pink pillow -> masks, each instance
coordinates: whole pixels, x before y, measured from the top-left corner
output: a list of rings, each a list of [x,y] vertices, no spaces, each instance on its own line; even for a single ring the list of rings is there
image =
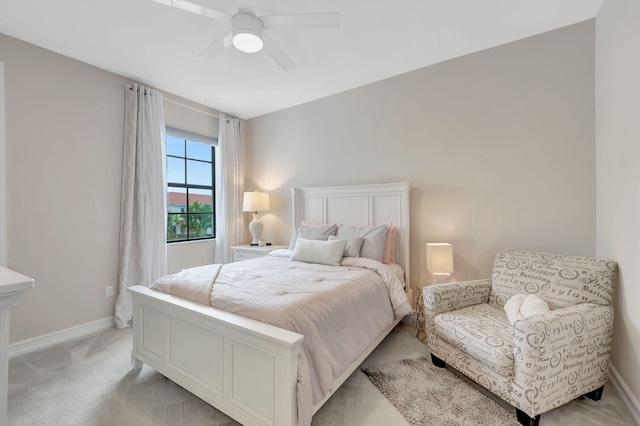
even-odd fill
[[[392,263],[396,263],[395,253],[396,247],[396,228],[389,224],[388,226],[388,230],[386,235],[384,251],[382,261],[382,263],[388,264]]]
[[[396,238],[397,228],[393,227],[392,234],[391,255],[390,259],[390,263],[397,263],[396,254],[396,249],[397,245]]]

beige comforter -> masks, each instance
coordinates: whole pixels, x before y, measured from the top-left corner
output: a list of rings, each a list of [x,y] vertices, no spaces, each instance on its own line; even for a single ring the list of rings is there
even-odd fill
[[[153,288],[201,303],[206,300],[214,307],[305,335],[298,361],[298,411],[301,425],[310,425],[314,406],[333,390],[333,383],[393,321],[410,313],[411,309],[401,282],[388,267],[372,260],[363,258],[345,258],[341,267],[290,261],[285,252],[242,262],[196,268],[165,277],[154,284]]]

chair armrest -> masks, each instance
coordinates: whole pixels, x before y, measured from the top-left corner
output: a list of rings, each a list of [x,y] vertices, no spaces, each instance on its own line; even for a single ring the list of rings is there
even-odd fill
[[[425,308],[425,315],[429,315],[434,316],[441,313],[447,312],[478,304],[488,302],[491,286],[491,280],[475,280],[473,281],[468,281],[431,285],[423,288],[423,296]]]
[[[545,412],[603,385],[607,381],[608,365],[613,327],[613,307],[590,303],[586,303],[552,311],[544,315],[518,321],[514,325],[514,384],[512,396],[516,407],[527,413],[531,417]]]
[[[491,287],[491,280],[477,280],[433,285],[424,287],[420,295],[424,306],[417,311],[418,330],[417,337],[430,348],[430,351],[438,353],[438,347],[439,339],[435,327],[434,317],[438,314],[454,310],[481,303],[487,303]]]

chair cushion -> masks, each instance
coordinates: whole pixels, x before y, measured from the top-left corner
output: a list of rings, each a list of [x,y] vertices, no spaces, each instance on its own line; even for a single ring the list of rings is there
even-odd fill
[[[478,304],[458,310],[440,314],[434,317],[436,331],[443,340],[455,346],[480,363],[486,365],[496,372],[504,376],[511,376],[513,372],[513,328],[510,324],[503,309],[487,304]]]

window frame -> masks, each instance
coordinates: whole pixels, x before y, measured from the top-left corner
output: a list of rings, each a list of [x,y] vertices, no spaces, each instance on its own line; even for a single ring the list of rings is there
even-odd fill
[[[216,210],[215,206],[216,202],[216,149],[218,146],[218,142],[217,138],[202,135],[192,132],[176,128],[167,125],[165,129],[166,134],[177,138],[185,140],[185,151],[183,157],[171,155],[167,151],[165,154],[165,161],[168,170],[168,159],[171,158],[179,159],[184,161],[184,183],[169,182],[168,175],[165,184],[167,195],[171,188],[180,188],[186,191],[187,202],[185,212],[177,213],[170,213],[168,203],[166,209],[167,225],[171,214],[186,214],[187,238],[169,240],[168,231],[165,239],[167,244],[207,240],[212,240],[216,238]],[[194,237],[189,236],[190,215],[202,215],[210,213],[195,213],[189,212],[189,208],[188,197],[189,189],[203,189],[212,191],[212,209],[211,213],[212,219],[212,236]],[[211,165],[212,176],[211,177],[211,186],[192,184],[187,183],[187,161],[197,161]],[[186,151],[186,140],[206,144],[211,146],[211,161],[189,158]],[[167,140],[165,136],[165,151],[167,148]]]

